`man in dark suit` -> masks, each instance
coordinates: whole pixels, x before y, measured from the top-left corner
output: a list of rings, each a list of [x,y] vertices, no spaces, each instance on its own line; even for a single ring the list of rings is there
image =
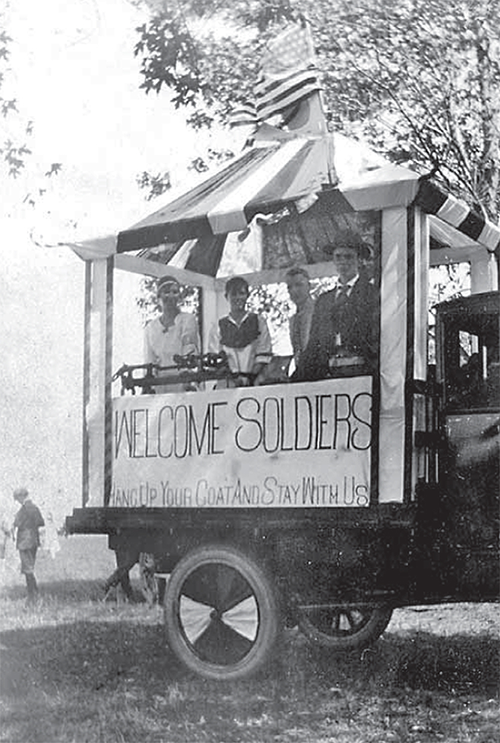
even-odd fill
[[[364,251],[368,251],[366,244],[354,233],[347,232],[340,235],[331,249],[332,257],[338,276],[337,287],[319,296],[316,302],[308,345],[302,356],[294,377],[297,381],[322,379],[332,376],[339,376],[356,367],[359,373],[368,373],[373,370],[377,351],[377,318],[378,314],[376,290],[366,274],[361,270],[361,259]]]

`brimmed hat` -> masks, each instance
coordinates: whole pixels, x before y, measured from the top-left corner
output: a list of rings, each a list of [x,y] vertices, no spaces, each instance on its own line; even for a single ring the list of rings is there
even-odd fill
[[[159,277],[157,285],[157,294],[160,294],[162,290],[168,286],[168,285],[173,283],[180,287],[180,282],[174,277],[170,275]]]
[[[343,230],[337,234],[333,242],[324,247],[324,252],[329,255],[332,255],[336,249],[345,248],[356,250],[359,258],[363,260],[370,260],[373,256],[373,251],[370,245],[357,233],[350,230]]]

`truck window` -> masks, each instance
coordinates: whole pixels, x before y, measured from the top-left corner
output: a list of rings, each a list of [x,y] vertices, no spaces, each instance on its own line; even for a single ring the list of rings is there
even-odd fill
[[[460,317],[454,316],[445,321],[444,373],[446,404],[451,409],[475,408],[491,409],[499,407],[500,385],[499,337],[498,315],[485,313]]]

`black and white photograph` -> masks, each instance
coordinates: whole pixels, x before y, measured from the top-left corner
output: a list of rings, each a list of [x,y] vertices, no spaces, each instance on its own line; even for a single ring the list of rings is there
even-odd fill
[[[0,444],[0,743],[499,743],[500,707],[500,4],[490,0],[0,0],[0,121],[2,410]]]

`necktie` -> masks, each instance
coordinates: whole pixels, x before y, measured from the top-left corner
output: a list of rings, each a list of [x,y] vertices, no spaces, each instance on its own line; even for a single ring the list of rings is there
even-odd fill
[[[304,350],[303,345],[302,318],[298,312],[295,318],[294,329],[294,350],[297,356]]]
[[[337,289],[335,300],[335,305],[342,308],[345,304],[348,298],[349,287],[346,283],[345,285],[339,285]]]

